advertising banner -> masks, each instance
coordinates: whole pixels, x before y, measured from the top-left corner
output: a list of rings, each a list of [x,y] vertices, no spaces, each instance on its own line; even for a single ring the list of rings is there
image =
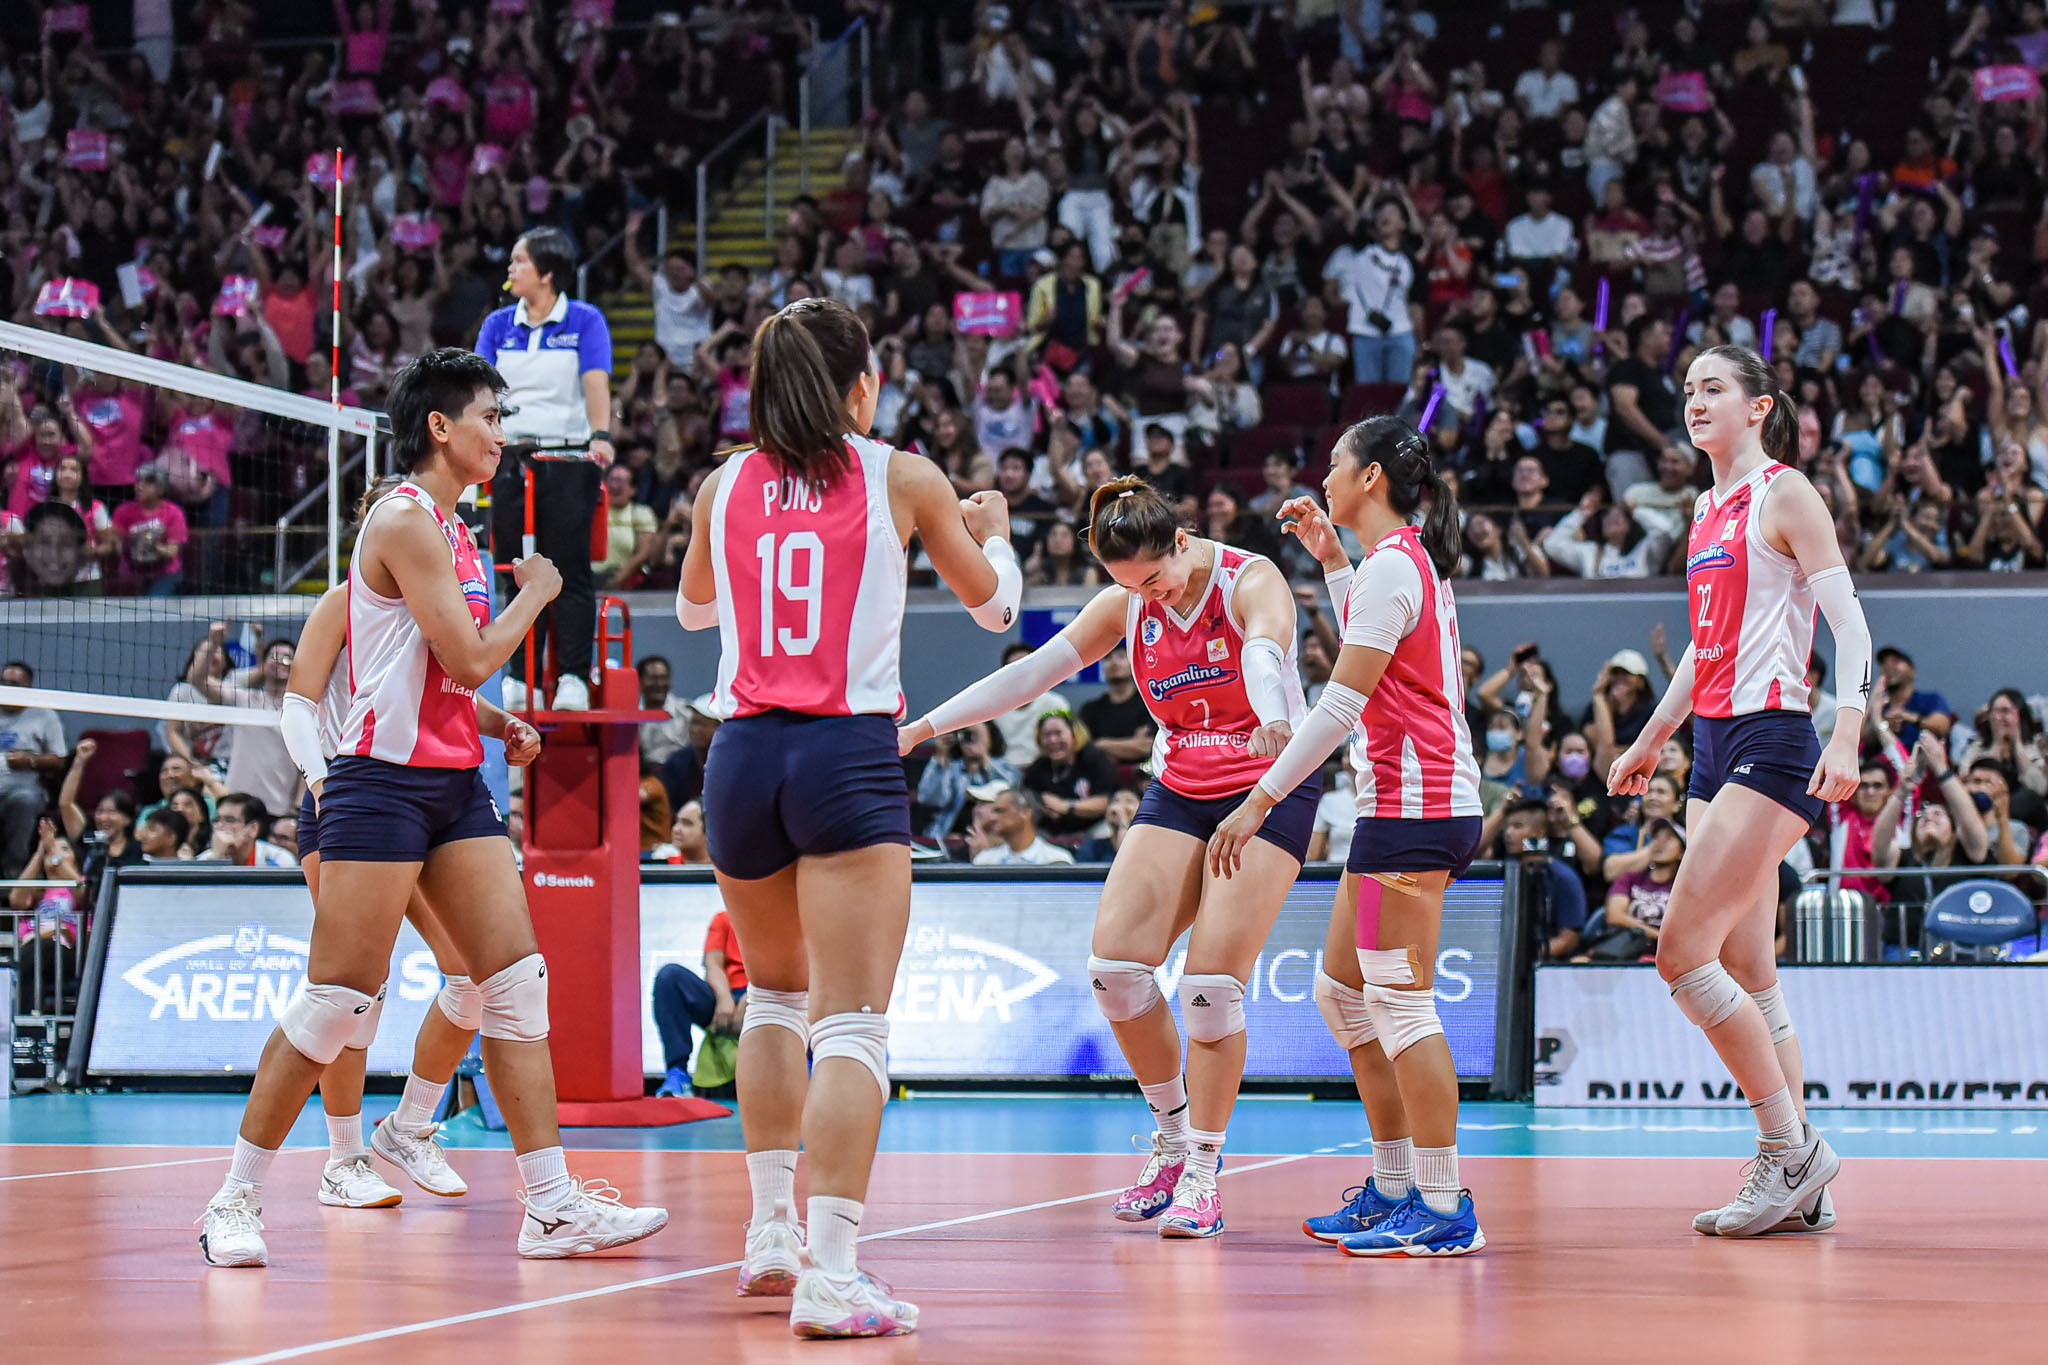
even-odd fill
[[[1953,1108],[2048,1108],[2048,965],[1788,967],[1780,972],[1787,1004],[1798,1030],[1809,1106],[1843,1108],[1908,1105]],[[1536,973],[1536,1097],[1539,1104],[1558,1106],[1738,1106],[1746,1102],[1701,1032],[1682,1017],[1653,967],[1544,967]]]

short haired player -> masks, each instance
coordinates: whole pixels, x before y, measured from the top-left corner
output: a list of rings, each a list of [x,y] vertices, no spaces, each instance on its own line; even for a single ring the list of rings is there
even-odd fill
[[[1611,793],[1643,792],[1665,741],[1692,712],[1695,753],[1687,810],[1688,843],[1658,940],[1657,966],[1681,1011],[1701,1029],[1750,1102],[1759,1126],[1759,1149],[1735,1201],[1696,1217],[1695,1230],[1718,1237],[1826,1229],[1835,1219],[1825,1188],[1840,1167],[1836,1153],[1805,1119],[1801,1052],[1774,968],[1777,866],[1825,808],[1854,794],[1859,776],[1857,744],[1872,674],[1871,636],[1837,541],[1832,515],[1807,478],[1795,469],[1798,417],[1767,363],[1748,348],[1723,345],[1703,350],[1690,365],[1684,384],[1687,433],[1713,465],[1714,484],[1696,503],[1687,557],[1688,615],[1693,643],[1648,725],[1609,771]],[[1807,678],[1817,612],[1835,638],[1841,717],[1824,749],[1811,722]]]
[[[982,628],[1002,632],[1015,623],[1022,573],[1007,539],[1008,505],[994,492],[961,502],[939,466],[866,438],[881,386],[865,326],[842,303],[809,298],[767,318],[756,333],[751,390],[752,447],[732,453],[699,492],[677,601],[685,628],[720,630],[720,657],[713,707],[724,719],[707,757],[703,797],[710,858],[751,979],[736,1068],[753,1203],[739,1285],[742,1296],[792,1296],[791,1329],[805,1337],[890,1336],[914,1330],[918,1311],[857,1269],[855,1247],[888,1088],[886,1011],[910,911],[910,807],[893,724],[904,708],[899,673],[908,541],[913,535]],[[811,1159],[807,1264],[793,1207],[799,1136]]]
[[[1291,500],[1281,515],[1327,570],[1333,599],[1341,604],[1342,644],[1329,682],[1308,718],[1241,807],[1220,826],[1210,844],[1211,868],[1220,876],[1238,873],[1244,848],[1272,812],[1356,730],[1358,820],[1314,997],[1330,1029],[1349,1054],[1375,1142],[1374,1176],[1342,1211],[1307,1223],[1306,1230],[1359,1256],[1441,1256],[1471,1253],[1485,1246],[1470,1194],[1461,1187],[1456,1146],[1457,1076],[1435,1003],[1434,984],[1445,887],[1471,863],[1481,839],[1482,810],[1467,726],[1455,601],[1447,580],[1461,553],[1457,502],[1416,430],[1390,416],[1358,422],[1338,437],[1326,483],[1327,520],[1309,499]],[[1369,549],[1353,575],[1330,525],[1350,527]]]
[[[1112,1214],[1128,1222],[1154,1217],[1163,1237],[1211,1237],[1225,1229],[1216,1185],[1221,1150],[1242,1077],[1247,1045],[1243,1004],[1247,981],[1305,857],[1319,792],[1314,780],[1298,788],[1243,855],[1250,875],[1235,881],[1203,875],[1204,850],[1218,823],[1262,777],[1307,710],[1295,655],[1296,605],[1283,575],[1270,560],[1187,532],[1172,505],[1139,478],[1124,478],[1098,488],[1091,502],[1090,546],[1113,580],[1051,641],[942,704],[901,734],[905,751],[933,735],[994,718],[1035,698],[1128,641],[1134,680],[1157,727],[1153,777],[1104,884],[1088,965],[1093,992],[1154,1115],[1156,1128],[1141,1178],[1114,1201]],[[1192,930],[1178,992],[1189,1041],[1183,1073],[1181,1040],[1156,976],[1175,941]]]
[[[445,348],[417,358],[399,372],[389,394],[394,463],[407,480],[370,510],[357,541],[347,582],[350,706],[318,805],[321,866],[306,986],[293,997],[263,1053],[227,1178],[204,1212],[201,1248],[212,1265],[264,1265],[269,1254],[260,1234],[261,1187],[271,1162],[323,1071],[349,1043],[381,993],[398,927],[416,887],[440,914],[456,953],[476,979],[484,1062],[507,1122],[524,1185],[518,1253],[529,1258],[560,1258],[636,1241],[666,1225],[665,1209],[626,1207],[607,1183],[570,1178],[556,1123],[545,966],[537,948],[512,848],[480,772],[482,749],[475,689],[499,669],[560,585],[545,558],[531,557],[515,567],[520,590],[495,622],[490,615],[488,568],[454,509],[462,491],[491,477],[503,448],[497,371],[473,353]]]

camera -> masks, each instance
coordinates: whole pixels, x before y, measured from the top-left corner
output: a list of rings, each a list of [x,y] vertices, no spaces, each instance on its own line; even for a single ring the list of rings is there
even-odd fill
[[[1365,321],[1376,330],[1382,333],[1391,333],[1394,326],[1393,320],[1386,314],[1377,310],[1368,310],[1365,314]]]

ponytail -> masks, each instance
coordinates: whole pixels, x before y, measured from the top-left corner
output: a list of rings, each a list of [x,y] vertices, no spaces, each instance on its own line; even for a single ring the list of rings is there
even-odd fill
[[[1425,480],[1429,506],[1420,532],[1421,543],[1441,577],[1449,577],[1454,574],[1462,556],[1462,525],[1456,494],[1441,473],[1431,467]]]
[[[1147,481],[1135,476],[1125,476],[1100,486],[1091,497],[1089,539],[1091,550],[1103,564],[1163,557],[1175,550],[1180,523],[1177,511]]]
[[[1335,449],[1348,448],[1360,470],[1377,463],[1386,477],[1388,503],[1397,514],[1411,519],[1427,500],[1428,506],[1419,534],[1423,546],[1440,576],[1454,574],[1462,553],[1462,523],[1456,495],[1448,481],[1434,467],[1427,443],[1415,429],[1394,416],[1379,416],[1354,424],[1339,437]]]
[[[848,466],[845,438],[853,426],[845,395],[863,375],[870,372],[872,355],[867,330],[856,315],[836,300],[811,298],[792,303],[766,319],[756,332],[751,373],[751,425],[753,442],[788,474],[812,483],[825,483]]]
[[[1724,343],[1699,352],[1693,363],[1710,358],[1722,360],[1728,364],[1746,396],[1752,399],[1768,397],[1772,405],[1763,422],[1759,437],[1764,454],[1779,463],[1796,464],[1798,449],[1798,415],[1796,406],[1788,395],[1777,386],[1775,371],[1754,349]]]

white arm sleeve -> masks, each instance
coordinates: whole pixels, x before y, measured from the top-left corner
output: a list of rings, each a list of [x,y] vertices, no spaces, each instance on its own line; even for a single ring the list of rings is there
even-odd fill
[[[714,628],[718,623],[718,614],[716,601],[701,603],[692,602],[685,596],[684,589],[679,585],[677,595],[677,615],[680,623],[688,632]]]
[[[324,780],[327,775],[327,764],[321,741],[318,703],[298,693],[287,692],[283,701],[279,723],[283,740],[289,755],[309,785]]]
[[[1836,643],[1835,677],[1838,681],[1837,699],[1843,708],[1867,709],[1872,676],[1873,654],[1871,635],[1847,566],[1839,565],[1809,576],[1808,582]]]
[[[1004,667],[932,709],[925,718],[936,734],[948,733],[976,723],[992,720],[1041,696],[1084,667],[1078,651],[1064,635],[1059,635],[1027,656]]]
[[[1370,648],[1391,654],[1419,622],[1423,600],[1423,586],[1419,570],[1407,554],[1392,551],[1371,555],[1355,573],[1344,613],[1342,644]]]
[[[1022,572],[1013,548],[1007,539],[997,536],[983,543],[981,549],[997,576],[997,586],[991,597],[980,605],[968,607],[970,617],[983,629],[992,632],[1006,631],[1014,624],[1021,599],[1023,584]]]
[[[1275,802],[1283,799],[1317,770],[1338,746],[1344,743],[1358,723],[1368,697],[1335,681],[1326,684],[1319,700],[1257,785]]]
[[[1266,636],[1245,639],[1241,652],[1244,668],[1244,679],[1247,698],[1256,717],[1262,725],[1290,720],[1289,693],[1286,683],[1285,655],[1280,645]]]
[[[1326,573],[1325,580],[1340,634],[1343,629],[1348,609],[1348,597],[1355,574],[1354,568],[1347,564],[1346,568]]]

